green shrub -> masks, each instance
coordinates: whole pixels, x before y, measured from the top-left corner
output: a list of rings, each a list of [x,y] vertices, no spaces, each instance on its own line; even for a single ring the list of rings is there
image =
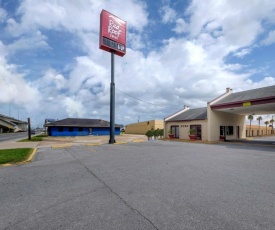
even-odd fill
[[[162,137],[164,136],[164,129],[160,129],[159,132],[159,136]]]
[[[153,135],[155,138],[156,139],[159,135],[159,129],[157,129],[153,131]]]
[[[153,135],[153,131],[152,130],[148,130],[145,135],[148,137],[148,141]]]

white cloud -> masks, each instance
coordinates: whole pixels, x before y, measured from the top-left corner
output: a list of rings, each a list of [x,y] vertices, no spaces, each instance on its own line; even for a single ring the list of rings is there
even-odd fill
[[[85,85],[90,87],[99,83],[107,84],[107,70],[103,66],[98,63],[96,63],[93,59],[86,56],[82,56],[84,57],[78,57],[76,58],[76,62],[74,66],[72,66],[72,70],[69,77],[68,84],[69,90],[73,93],[77,92],[77,91],[83,87],[85,87]]]
[[[241,50],[236,52],[234,55],[235,56],[241,58],[242,58],[250,53],[251,53],[252,50],[249,48],[243,48],[245,49],[241,49]]]
[[[270,31],[266,39],[265,38],[262,42],[263,45],[269,45],[275,43],[275,30],[271,31]]]
[[[10,55],[13,54],[18,51],[27,50],[29,51],[35,49],[48,49],[50,48],[46,41],[47,39],[48,38],[44,35],[42,35],[40,31],[37,31],[37,32],[27,37],[22,37],[18,39],[14,42],[13,43],[8,45],[7,48]]]
[[[127,39],[128,39],[127,42],[127,46],[133,49],[133,50],[137,50],[142,49],[146,47],[146,42],[145,44],[144,39],[142,35],[134,33],[128,32]]]
[[[6,19],[7,15],[7,13],[4,9],[0,8],[0,22],[2,22]]]
[[[172,30],[174,31],[178,34],[179,34],[183,33],[187,31],[188,25],[184,20],[185,19],[180,18],[176,20],[176,27]]]
[[[62,89],[67,88],[67,81],[62,74],[60,74],[56,71],[52,69],[48,69],[42,78],[41,78],[37,81],[36,82],[37,87],[40,88],[44,89],[46,88],[50,88],[51,92],[50,94],[52,95],[52,92],[57,90],[57,91]]]
[[[165,23],[169,23],[173,22],[176,17],[176,13],[175,10],[174,10],[167,5],[164,6],[160,9],[159,13],[162,19],[162,22]]]
[[[4,58],[0,56],[0,93],[1,91],[0,103],[13,103],[19,105],[23,105],[28,109],[34,109],[38,107],[41,97],[37,90],[30,83],[25,80],[23,75],[17,73],[16,66],[8,64]]]
[[[123,15],[122,19],[127,21],[127,26],[140,32],[148,22],[146,10],[146,5],[141,2],[131,1],[121,1],[111,2],[107,0],[101,1],[91,1],[87,0],[77,1],[69,1],[65,0],[49,1],[23,0],[18,10],[18,14],[22,16],[20,22],[16,22],[14,19],[10,18],[8,22],[7,30],[15,37],[33,30],[35,31],[40,28],[61,30],[64,29],[71,32],[92,31],[99,32],[100,11],[104,9],[118,15]],[[133,13],[127,9],[135,9]]]
[[[190,22],[190,36],[197,36],[202,31],[206,29],[209,33],[209,30],[217,28],[222,31],[223,41],[227,44],[235,45],[236,49],[245,46],[247,46],[253,43],[259,34],[263,32],[261,23],[265,20],[268,20],[270,15],[274,14],[275,5],[274,1],[252,1],[247,0],[241,1],[225,1],[221,2],[213,0],[205,1],[193,0],[187,12],[191,15]]]
[[[85,108],[81,102],[82,101],[75,100],[74,98],[70,97],[66,97],[63,101],[63,103],[65,107],[65,109],[69,117],[73,118],[74,117],[84,117],[85,113],[86,113],[86,109]]]

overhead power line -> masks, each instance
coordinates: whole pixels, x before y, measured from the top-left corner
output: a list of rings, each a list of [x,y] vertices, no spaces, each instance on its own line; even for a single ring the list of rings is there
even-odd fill
[[[132,98],[139,101],[149,104],[160,107],[164,107],[162,108],[166,107],[170,107],[168,106],[155,104],[141,99],[135,97],[121,91],[122,90],[114,89],[119,92],[120,92],[120,93]],[[180,109],[178,108],[173,108],[176,109]]]

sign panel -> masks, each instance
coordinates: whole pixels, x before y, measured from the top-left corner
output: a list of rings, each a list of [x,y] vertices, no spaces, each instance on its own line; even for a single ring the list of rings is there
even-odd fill
[[[114,50],[116,55],[123,56],[126,54],[126,22],[112,14],[104,10],[102,10],[100,17],[100,29],[99,48],[104,50],[110,52]]]
[[[246,106],[251,106],[251,102],[243,102],[243,106],[245,107]]]

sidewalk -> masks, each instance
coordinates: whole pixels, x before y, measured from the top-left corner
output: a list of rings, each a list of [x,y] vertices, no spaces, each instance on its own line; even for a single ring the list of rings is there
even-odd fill
[[[43,141],[37,142],[22,142],[10,141],[0,142],[0,149],[26,148],[35,148],[46,147],[61,146],[84,145],[93,145],[108,144],[109,142],[109,136],[78,136],[74,137],[47,137],[43,138]],[[147,137],[145,135],[141,135],[123,134],[125,135],[115,136],[115,140],[117,144],[121,143],[136,142],[143,142],[147,141]]]
[[[7,149],[24,148],[36,148],[39,144],[39,142],[22,142],[10,141],[6,141],[4,142],[0,142],[0,149]]]

